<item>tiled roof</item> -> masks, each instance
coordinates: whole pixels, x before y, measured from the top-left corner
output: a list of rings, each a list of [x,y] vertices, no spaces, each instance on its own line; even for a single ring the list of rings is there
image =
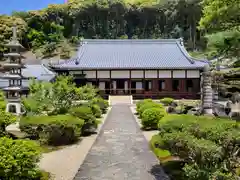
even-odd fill
[[[79,48],[77,57],[60,63],[53,64],[49,65],[54,68],[67,69],[144,69],[202,69],[206,62],[201,61],[197,61],[191,57],[189,55],[181,43],[180,39],[173,39],[145,40],[119,40],[93,39],[89,40],[85,39]]]
[[[25,65],[25,67],[27,67],[22,69],[22,74],[24,77],[31,78],[36,78],[38,80],[44,81],[48,81],[52,80],[55,76],[55,73],[54,73],[48,69],[43,65]],[[3,88],[8,86],[9,84],[7,79],[2,79],[3,74],[0,74],[0,88]],[[23,87],[28,87],[29,85],[30,80],[25,79],[23,80],[22,81]]]

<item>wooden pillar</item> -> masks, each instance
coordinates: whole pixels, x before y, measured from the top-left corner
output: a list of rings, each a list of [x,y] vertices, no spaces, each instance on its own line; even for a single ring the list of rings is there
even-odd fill
[[[95,73],[96,73],[96,87],[100,86],[98,84],[98,75],[97,71],[98,73],[97,69]]]
[[[143,85],[142,83],[143,92],[141,93],[145,93],[145,86],[146,80],[145,73],[145,69],[143,72],[143,83],[142,81]]]
[[[157,74],[156,87],[156,91],[158,95],[159,93],[159,79],[160,81],[159,74],[159,70],[157,70]]]
[[[165,87],[164,91],[172,91],[172,78],[163,79],[165,80]]]
[[[112,70],[110,70],[110,94],[112,94]]]
[[[179,92],[186,92],[185,84],[186,82],[185,83],[186,79],[180,79],[179,82]]]
[[[130,69],[129,76],[130,76],[129,79],[128,84],[129,82],[128,90],[129,88],[128,93],[131,94],[131,87],[132,89],[131,84],[131,71]]]
[[[158,92],[158,79],[153,79],[152,82],[152,91],[154,92]]]

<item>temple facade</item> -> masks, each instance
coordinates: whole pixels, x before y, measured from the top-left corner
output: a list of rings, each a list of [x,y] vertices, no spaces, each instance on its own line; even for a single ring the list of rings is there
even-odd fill
[[[181,39],[153,40],[89,40],[84,40],[81,44],[79,48],[77,57],[61,62],[49,65],[50,68],[59,74],[73,75],[75,81],[78,86],[89,84],[99,87],[101,95],[105,97],[109,95],[132,95],[134,99],[147,98],[158,98],[162,97],[185,98],[196,98],[200,97],[200,75],[206,62],[202,60],[197,60],[189,56],[189,55],[184,47]]]

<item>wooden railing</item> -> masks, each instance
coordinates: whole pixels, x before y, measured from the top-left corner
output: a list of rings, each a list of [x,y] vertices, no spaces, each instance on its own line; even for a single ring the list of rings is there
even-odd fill
[[[132,89],[123,90],[125,89],[110,89],[100,90],[100,94],[106,94],[106,95],[110,94],[114,95],[135,94],[153,95],[163,94],[166,95],[178,94],[179,95],[188,95],[197,94],[193,92],[188,92],[172,91],[147,91],[143,89],[136,89],[130,88]]]

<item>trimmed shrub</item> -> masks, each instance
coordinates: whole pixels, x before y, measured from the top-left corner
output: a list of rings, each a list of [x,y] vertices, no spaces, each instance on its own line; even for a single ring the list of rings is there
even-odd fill
[[[147,130],[153,129],[157,129],[158,122],[163,118],[166,113],[164,109],[160,108],[151,108],[147,109],[143,112],[141,122],[144,129],[149,129]]]
[[[95,97],[97,98],[93,98],[90,103],[93,104],[97,104],[100,108],[103,114],[105,114],[107,112],[107,108],[109,107],[108,101],[107,101],[100,97]]]
[[[156,135],[152,136],[152,137],[150,141],[150,146],[155,155],[161,160],[163,160],[171,156],[171,154],[168,150],[164,150],[158,147],[162,146],[161,145],[161,141],[162,141],[160,136],[159,135]]]
[[[102,114],[102,112],[100,108],[97,104],[93,104],[92,106],[91,104],[91,108],[93,113],[96,118],[100,118]]]
[[[145,100],[138,101],[136,104],[136,110],[138,114],[139,112],[139,111],[142,105],[146,104],[144,103],[150,103],[148,102],[152,103],[154,101],[151,99],[143,99]]]
[[[94,115],[92,111],[91,107],[90,107],[87,105],[82,105],[80,106],[71,108],[69,112],[72,115],[76,117],[84,120],[84,124],[82,128],[82,132],[83,134],[91,132],[92,129],[95,128],[93,129],[97,128],[98,123],[95,116]]]
[[[7,126],[15,122],[16,122],[17,119],[15,115],[12,114],[5,111],[6,110],[2,111],[0,109],[0,137],[3,136],[7,135],[6,134],[6,130],[5,130]]]
[[[167,115],[159,121],[158,125],[160,132],[159,139],[155,139],[155,147],[161,149],[168,150],[175,156],[177,156],[185,161],[185,165],[182,170],[185,178],[190,180],[195,179],[203,180],[201,179],[236,179],[236,175],[239,164],[240,156],[239,152],[240,142],[240,129],[239,124],[231,120],[220,118],[202,116],[184,115]]]
[[[147,102],[143,104],[139,109],[138,113],[141,119],[142,117],[142,115],[145,110],[150,108],[154,108],[164,109],[164,112],[165,110],[163,107],[163,105],[153,102]]]
[[[84,124],[84,120],[82,120],[73,116],[69,115],[58,115],[56,116],[31,116],[23,117],[20,122],[20,129],[25,132],[32,138],[36,139],[40,139],[40,142],[44,144],[55,145],[60,145],[69,144],[77,140],[80,135],[81,135],[81,131]]]
[[[0,179],[11,180],[39,180],[42,178],[42,174],[39,169],[38,170],[37,163],[39,162],[40,154],[40,150],[39,145],[38,147],[36,143],[30,141],[18,140],[14,140],[3,137],[5,138],[0,138],[0,147],[1,145],[0,152]]]
[[[172,104],[174,100],[173,98],[165,97],[166,98],[162,98],[160,101],[163,105],[168,106]]]

